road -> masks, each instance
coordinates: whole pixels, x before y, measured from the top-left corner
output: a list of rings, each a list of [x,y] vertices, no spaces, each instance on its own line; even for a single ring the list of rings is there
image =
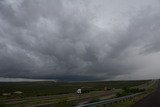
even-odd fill
[[[95,97],[95,98],[99,97],[97,98],[102,98],[103,99],[104,98],[109,99],[115,97],[115,92],[110,92],[112,93],[108,93],[104,94],[105,93],[94,96],[85,96],[83,95],[77,99],[72,99],[67,101],[78,101],[78,102],[83,104],[85,101],[85,103],[89,101],[87,100],[89,100]],[[53,104],[51,103],[47,103],[49,104],[41,104],[33,107],[53,107]]]
[[[160,84],[159,82],[157,90],[152,93],[144,98],[133,105],[132,107],[160,107]]]

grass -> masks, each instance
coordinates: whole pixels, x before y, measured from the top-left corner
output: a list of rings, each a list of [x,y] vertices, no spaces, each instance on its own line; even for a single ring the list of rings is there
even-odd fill
[[[16,91],[21,91],[24,93],[20,96],[13,94],[10,96],[4,98],[14,98],[21,97],[19,98],[25,97],[42,96],[53,95],[66,94],[71,93],[75,93],[78,88],[86,88],[90,90],[91,91],[97,91],[104,90],[104,87],[107,86],[107,88],[117,88],[128,87],[132,87],[138,85],[143,84],[147,81],[108,81],[106,82],[79,82],[69,83],[65,83],[59,82],[61,83],[49,82],[11,82],[5,83],[1,82],[0,85],[0,98],[5,97],[1,95],[3,94],[1,93],[12,93]]]
[[[144,92],[145,90],[146,89],[133,88],[123,88],[123,90],[122,91],[117,93],[116,96],[119,97],[125,96],[137,93]]]
[[[134,103],[140,100],[148,95],[154,91],[155,91],[155,90],[157,87],[159,81],[154,82],[156,83],[150,85],[150,87],[145,86],[147,87],[142,87],[146,89],[145,93],[142,94],[135,97],[131,99],[129,99],[125,101],[117,103],[110,104],[106,105],[101,105],[97,107],[130,107],[134,104],[136,104]]]
[[[130,107],[131,106],[136,102],[148,95],[149,94],[145,93],[144,94],[137,96],[131,99],[127,100],[123,102],[111,104],[106,105],[106,106],[107,107]],[[104,106],[102,106],[102,107],[106,107]],[[101,107],[101,106],[100,106],[100,107]]]
[[[82,99],[90,98],[91,99],[96,99],[107,93],[104,91],[104,87],[106,87],[110,89],[114,88],[116,89],[126,87],[131,87],[143,84],[149,81],[147,80],[144,81],[114,81],[96,82],[79,82],[67,83],[61,82],[57,83],[53,82],[25,82],[7,83],[0,83],[0,94],[5,93],[12,93],[15,91],[22,91],[23,93],[22,95],[18,95],[12,94],[12,95],[7,97],[3,96],[0,96],[0,100],[9,99],[21,99],[26,97],[45,96],[57,95],[58,97],[55,99],[46,99],[48,100],[40,99],[31,99],[30,101],[28,100],[12,104],[0,104],[0,107],[31,107],[32,105],[43,104],[53,103],[60,106],[64,104],[65,106],[68,105],[72,105],[76,103]],[[90,90],[90,92],[88,93],[83,94],[80,98],[76,96],[76,94],[75,93],[78,88],[81,88]],[[112,90],[108,90],[107,92],[112,92]],[[65,100],[63,99],[67,99],[67,101]]]

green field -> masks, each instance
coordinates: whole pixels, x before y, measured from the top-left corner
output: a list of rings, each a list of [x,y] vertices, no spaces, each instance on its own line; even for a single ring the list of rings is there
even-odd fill
[[[96,82],[74,82],[70,83],[60,82],[46,82],[48,81],[44,82],[1,82],[0,85],[0,97],[4,97],[1,95],[4,93],[11,93],[11,94],[16,91],[22,91],[23,93],[20,97],[27,97],[40,96],[53,95],[66,94],[71,93],[75,93],[78,88],[86,88],[91,91],[97,91],[104,90],[104,87],[111,88],[116,88],[131,87],[136,86],[142,84],[143,84],[149,80],[144,80],[142,81],[114,81]],[[14,94],[9,97],[17,97]]]
[[[102,99],[107,99],[116,97],[117,93],[124,92],[121,90],[125,89],[123,88],[130,89],[137,86],[138,87],[145,87],[152,82],[149,80],[140,80],[136,81],[111,81],[91,82],[53,82],[49,81],[37,82],[1,82],[0,85],[0,106],[3,105],[3,107],[21,107],[22,105],[25,107],[33,107],[38,104],[38,105],[49,104],[65,104],[69,102],[72,104],[78,104],[85,101],[91,102],[96,101]],[[78,88],[82,88],[82,90],[87,90],[87,93],[82,94],[80,97],[75,93]],[[16,94],[13,92],[18,91],[24,92],[21,94]],[[10,93],[11,95],[4,96],[3,93]],[[103,90],[107,88],[107,90]],[[124,94],[128,94],[130,93],[126,93]]]

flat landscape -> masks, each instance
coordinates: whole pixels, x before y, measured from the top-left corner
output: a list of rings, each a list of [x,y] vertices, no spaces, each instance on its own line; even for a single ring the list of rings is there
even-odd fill
[[[51,81],[35,82],[1,82],[0,85],[0,105],[4,107],[19,107],[23,106],[26,107],[35,106],[39,106],[52,105],[59,107],[60,102],[61,103],[68,104],[68,107],[71,106],[81,105],[81,104],[94,102],[106,99],[108,99],[123,96],[135,93],[138,91],[132,92],[128,92],[124,93],[123,91],[130,88],[137,89],[144,89],[153,84],[155,82],[151,80],[140,80],[138,81],[111,81],[91,82],[55,82]],[[78,88],[82,88],[82,94],[77,96],[76,92]],[[16,92],[22,92],[20,93],[14,93]]]
[[[160,0],[0,0],[0,107],[160,107]]]

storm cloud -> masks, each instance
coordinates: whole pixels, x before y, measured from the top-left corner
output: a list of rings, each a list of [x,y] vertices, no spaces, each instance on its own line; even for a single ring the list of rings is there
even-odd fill
[[[159,70],[160,46],[160,4],[159,0],[136,0],[132,1],[126,0],[122,1],[112,0],[93,0],[89,1],[81,0],[15,0],[1,0],[0,3],[0,77],[18,78],[43,79],[68,80],[98,80],[121,79],[138,79],[159,78],[160,74]]]

